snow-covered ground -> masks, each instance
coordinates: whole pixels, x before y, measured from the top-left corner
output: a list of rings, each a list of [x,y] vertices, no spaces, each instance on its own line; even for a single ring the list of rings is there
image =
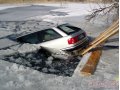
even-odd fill
[[[25,4],[21,5],[22,4],[16,4],[18,5],[14,4],[15,5],[7,4],[1,4],[0,6],[0,10],[8,9],[11,8],[20,7],[27,6],[31,6],[28,4],[29,5]]]
[[[10,40],[6,37],[8,36],[15,32],[16,28],[18,30],[15,26],[15,22],[8,23],[4,22],[0,22],[0,47],[3,49],[0,49],[0,90],[118,90],[118,83],[119,69],[118,71],[119,63],[119,52],[118,48],[114,47],[115,48],[105,47],[103,48],[103,52],[98,65],[96,71],[93,75],[88,77],[84,77],[80,75],[80,70],[79,70],[86,61],[87,56],[89,55],[85,55],[82,59],[80,58],[77,59],[81,60],[77,68],[71,68],[73,64],[73,67],[75,62],[71,62],[72,64],[67,64],[69,61],[64,62],[62,61],[61,65],[58,63],[52,63],[54,62],[51,58],[51,57],[46,60],[42,55],[37,55],[33,53],[24,54],[20,54],[16,52],[16,48],[19,48],[19,51],[24,51],[25,48],[20,47],[20,45],[16,45],[12,49],[10,48],[8,47],[17,43],[13,41],[8,41]],[[55,7],[54,10],[49,10],[49,13],[45,13],[44,15],[28,16],[23,19],[28,20],[38,20],[53,21],[58,23],[61,22],[68,22],[85,30],[90,37],[94,37],[98,36],[100,32],[104,31],[104,29],[110,25],[112,20],[111,16],[101,18],[101,16],[97,17],[97,19],[93,22],[89,22],[85,20],[85,16],[89,14],[91,9],[98,7],[98,5],[96,4],[91,4],[71,3],[67,3],[62,5],[60,4],[34,4],[31,6],[37,5],[37,7],[41,6],[41,5],[48,8]],[[116,35],[110,39],[105,45],[118,46],[118,42],[119,38],[118,35]],[[5,10],[11,8],[15,9],[16,7],[21,7],[22,5],[20,6],[16,5],[0,5],[0,12]],[[64,66],[66,64],[65,68],[61,68],[62,72],[58,74],[58,72],[60,72],[55,70],[54,66]],[[47,66],[43,68],[39,71],[40,67],[41,68],[39,63],[44,60],[45,60],[41,66],[45,64],[47,64]],[[53,74],[51,74],[45,73],[49,71],[50,72],[57,72]],[[75,73],[72,73],[72,76],[68,77],[74,70],[75,70]],[[108,22],[107,23],[106,18],[110,18]],[[17,64],[15,63],[24,63],[23,65]],[[9,55],[10,56],[5,57],[3,56],[5,55]],[[29,45],[25,45],[26,47],[30,47]],[[64,75],[61,73],[65,72]],[[25,67],[28,65],[30,67]],[[9,46],[5,48],[4,47],[8,46],[7,45]],[[32,60],[32,65],[31,63]]]
[[[83,21],[80,22],[84,21],[87,15],[91,14],[93,9],[96,9],[108,6],[111,4],[98,4],[100,5],[93,3],[86,3],[88,4],[82,3],[77,3],[79,4],[75,3],[66,3],[64,4],[48,4],[49,6],[62,7],[62,8],[55,9],[50,11],[51,12],[47,15],[45,15],[41,17],[41,15],[30,17],[27,19],[33,19],[40,20],[42,17],[42,20],[48,21],[52,21],[51,20],[55,22],[63,22],[66,20],[63,20],[67,18],[65,17],[71,17],[69,18],[74,17],[76,17],[74,16],[81,18],[79,19]],[[98,19],[100,18],[99,23],[98,20],[95,20],[93,21],[98,23],[95,24],[100,25],[98,24],[106,26],[107,25],[110,23],[111,25],[112,19],[114,17],[111,17],[115,15],[111,15],[115,13],[113,12],[111,12],[111,14],[107,14],[106,17],[104,14],[104,18],[98,17],[97,19]],[[102,15],[103,11],[102,13],[101,11],[101,17]],[[41,4],[36,4],[39,5],[43,5]],[[47,6],[46,4],[45,6]]]

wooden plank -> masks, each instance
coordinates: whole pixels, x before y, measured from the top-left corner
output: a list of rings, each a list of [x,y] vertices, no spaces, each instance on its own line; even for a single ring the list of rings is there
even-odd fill
[[[92,75],[95,71],[97,65],[99,61],[100,57],[102,53],[102,50],[95,50],[97,51],[93,51],[90,56],[87,62],[83,68],[82,67],[81,73],[82,75],[87,76]]]
[[[103,32],[101,35],[99,35],[91,44],[93,45],[87,46],[89,47],[82,51],[84,52],[81,52],[81,55],[83,55],[87,53],[89,51],[94,48],[98,45],[100,45],[108,39],[110,39],[108,38],[119,32],[119,24],[117,20],[116,24],[115,22],[113,26],[112,24],[112,27],[108,28],[108,30]],[[91,55],[88,60],[84,67],[82,68],[81,73],[82,74],[86,76],[92,75],[94,72],[99,61],[102,51],[100,48],[99,50],[93,51],[92,50]]]
[[[83,51],[81,54],[82,55],[86,54],[87,52],[94,48],[98,45],[99,45],[104,42],[109,38],[115,34],[119,32],[119,26],[116,27],[118,28],[114,30],[105,37],[101,39],[93,45],[91,46],[90,46],[84,50]]]
[[[96,39],[92,41],[89,45],[92,45],[96,43],[96,42],[104,37],[110,33],[115,29],[116,29],[118,24],[119,24],[119,21],[118,20],[111,25],[113,26],[111,26],[106,30],[99,35]]]

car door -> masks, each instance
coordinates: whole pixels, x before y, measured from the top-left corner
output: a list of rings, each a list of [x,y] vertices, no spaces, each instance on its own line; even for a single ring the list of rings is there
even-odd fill
[[[39,44],[42,48],[43,47],[51,52],[54,52],[55,53],[60,51],[60,48],[58,47],[60,47],[62,42],[61,41],[63,37],[63,36],[58,33],[53,29],[45,29],[47,30],[43,30],[43,31],[39,33],[38,38],[40,39],[41,43]]]
[[[37,32],[26,35],[19,38],[18,39],[19,41],[24,43],[28,43],[34,46],[38,49],[42,47],[43,47],[51,52],[55,52],[55,53],[59,51],[60,51],[61,48],[63,44],[61,43],[65,43],[61,41],[65,41],[61,39],[63,39],[62,35],[61,35],[58,33],[53,29],[45,29],[47,30],[42,30]]]

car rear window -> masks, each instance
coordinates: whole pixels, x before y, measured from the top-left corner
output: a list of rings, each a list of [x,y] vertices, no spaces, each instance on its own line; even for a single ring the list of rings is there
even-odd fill
[[[56,27],[68,35],[75,33],[81,30],[80,28],[67,24],[62,24],[64,25],[58,25],[60,26]]]

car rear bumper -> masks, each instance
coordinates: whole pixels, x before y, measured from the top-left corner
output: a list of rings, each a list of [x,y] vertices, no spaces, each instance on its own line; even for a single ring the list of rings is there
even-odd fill
[[[88,36],[81,44],[75,45],[71,47],[63,49],[63,51],[73,51],[81,48],[81,49],[86,47],[89,43],[89,41]]]

